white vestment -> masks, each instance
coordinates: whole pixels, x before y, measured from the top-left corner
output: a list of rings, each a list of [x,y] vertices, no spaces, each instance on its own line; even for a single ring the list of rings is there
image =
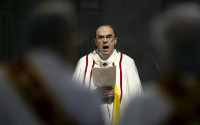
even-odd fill
[[[130,100],[134,97],[142,94],[142,90],[141,83],[139,77],[138,72],[133,59],[126,55],[114,49],[110,57],[106,60],[102,60],[99,54],[98,50],[95,50],[89,54],[83,57],[78,61],[75,72],[74,71],[73,79],[84,85],[86,88],[90,88],[91,90],[95,90],[96,88],[93,83],[92,72],[92,67],[107,67],[116,66],[116,83],[120,96],[120,102],[121,100],[120,107],[121,115],[123,118],[123,112]],[[104,103],[100,106],[104,115],[105,121],[107,124],[111,124],[112,119],[113,105],[113,98],[109,98],[107,102]]]

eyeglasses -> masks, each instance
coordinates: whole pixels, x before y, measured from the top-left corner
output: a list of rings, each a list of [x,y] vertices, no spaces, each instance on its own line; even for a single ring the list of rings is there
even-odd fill
[[[99,41],[103,41],[106,37],[106,40],[111,41],[115,38],[115,37],[110,34],[109,35],[103,36],[99,35],[96,39]]]

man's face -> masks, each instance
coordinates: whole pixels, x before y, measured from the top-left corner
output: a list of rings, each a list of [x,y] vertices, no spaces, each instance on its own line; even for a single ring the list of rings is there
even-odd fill
[[[110,54],[113,50],[114,47],[117,42],[117,36],[116,38],[112,28],[108,26],[102,26],[98,28],[96,32],[96,36],[95,41],[96,45],[101,53],[105,55],[106,55]]]

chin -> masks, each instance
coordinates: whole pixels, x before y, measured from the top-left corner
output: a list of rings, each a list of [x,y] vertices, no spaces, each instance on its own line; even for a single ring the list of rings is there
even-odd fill
[[[111,54],[109,53],[111,52],[102,52],[102,54],[107,55]]]

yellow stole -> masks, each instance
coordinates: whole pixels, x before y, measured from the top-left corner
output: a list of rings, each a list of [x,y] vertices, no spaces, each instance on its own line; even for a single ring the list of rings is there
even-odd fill
[[[117,125],[117,124],[120,120],[120,99],[119,92],[116,85],[114,87],[114,94],[115,92],[114,97],[113,111],[112,120],[112,125]]]

